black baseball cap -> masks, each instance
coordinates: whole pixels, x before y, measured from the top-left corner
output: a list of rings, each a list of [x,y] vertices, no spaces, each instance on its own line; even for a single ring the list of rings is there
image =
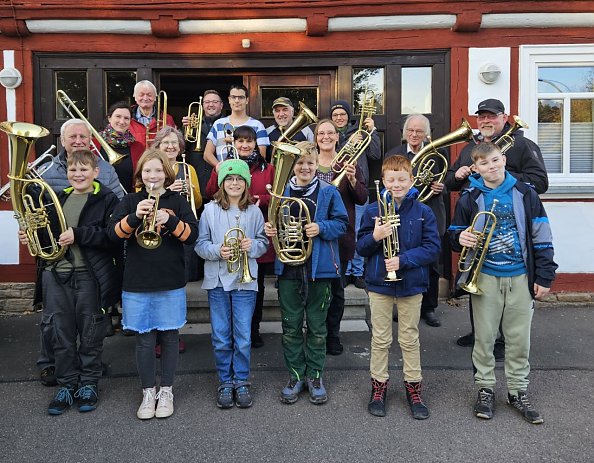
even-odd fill
[[[478,110],[474,113],[477,114],[482,111],[487,111],[496,114],[501,113],[505,113],[505,108],[503,104],[500,100],[494,99],[486,99],[488,100],[481,101],[478,105]]]

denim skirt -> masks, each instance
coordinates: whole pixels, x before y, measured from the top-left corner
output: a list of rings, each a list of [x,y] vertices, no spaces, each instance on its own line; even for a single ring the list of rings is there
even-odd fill
[[[172,290],[152,292],[122,292],[122,298],[123,328],[141,333],[145,333],[155,330],[162,331],[180,329],[186,322],[186,291],[184,287],[178,289]]]

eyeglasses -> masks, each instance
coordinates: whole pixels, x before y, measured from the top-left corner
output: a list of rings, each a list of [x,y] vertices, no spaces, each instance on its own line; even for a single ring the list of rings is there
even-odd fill
[[[337,133],[336,131],[332,131],[330,132],[319,132],[318,131],[317,136],[321,137],[328,136],[336,135]]]
[[[422,130],[405,129],[408,134],[414,134],[420,136],[424,135],[426,133]]]
[[[345,112],[339,113],[336,113],[336,112],[332,114],[332,118],[341,117],[346,117],[349,115]]]
[[[241,101],[246,99],[247,97],[244,95],[229,95],[229,99],[232,100]]]
[[[236,182],[238,183],[245,182],[245,180],[243,177],[239,176],[236,176],[230,175],[226,177],[225,177],[224,181],[227,183],[232,183]]]
[[[503,114],[503,113],[500,112],[495,114],[491,113],[480,115],[477,116],[477,120],[492,120],[490,121],[496,120],[499,116]]]
[[[216,104],[222,103],[222,101],[220,100],[209,100],[207,101],[203,101],[204,106],[205,105]]]
[[[162,141],[161,140],[160,145],[165,146],[179,146],[179,142],[177,141]]]

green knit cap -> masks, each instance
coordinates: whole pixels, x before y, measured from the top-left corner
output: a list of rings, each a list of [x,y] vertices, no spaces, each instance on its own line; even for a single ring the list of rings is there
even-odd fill
[[[251,183],[251,176],[248,164],[244,161],[239,159],[228,159],[221,164],[218,171],[218,186],[220,187],[225,178],[229,175],[238,175],[242,177],[245,181],[248,188],[250,187]]]

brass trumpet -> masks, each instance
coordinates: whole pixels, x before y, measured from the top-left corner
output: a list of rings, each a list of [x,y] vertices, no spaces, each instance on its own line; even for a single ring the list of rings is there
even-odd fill
[[[154,199],[154,204],[151,210],[143,218],[142,226],[137,229],[136,236],[137,241],[140,246],[146,249],[151,250],[158,248],[161,244],[162,240],[160,234],[157,230],[156,223],[156,219],[160,195],[159,193],[153,194],[155,184],[151,184],[148,193],[148,199]]]
[[[252,282],[254,279],[251,274],[249,268],[249,260],[247,252],[241,250],[241,242],[246,236],[245,231],[240,226],[240,215],[236,215],[236,226],[227,231],[224,236],[224,246],[231,248],[231,254],[227,262],[227,269],[228,273],[235,273],[242,270],[242,273],[239,282],[243,284]]]
[[[202,96],[200,96],[199,101],[190,103],[187,114],[188,120],[188,124],[185,128],[185,140],[190,143],[195,143],[194,151],[197,152],[201,151],[201,131],[203,116]],[[198,110],[194,109],[197,104]]]
[[[161,90],[157,96],[156,126],[154,132],[150,131],[148,125],[146,127],[146,132],[145,147],[147,148],[151,146],[157,133],[163,128],[167,125],[167,116],[168,100],[166,91]]]
[[[461,288],[469,293],[478,295],[482,294],[477,283],[484,261],[486,257],[491,239],[497,223],[497,219],[494,213],[498,200],[494,198],[492,207],[490,211],[483,211],[476,214],[472,222],[469,230],[477,239],[477,244],[474,248],[468,247],[463,247],[458,262],[458,269],[460,273],[468,273],[468,278],[465,283],[460,284]],[[481,230],[477,229],[477,224],[478,220],[485,221]],[[469,258],[470,252],[474,249],[474,254]]]
[[[517,131],[521,129],[528,128],[528,125],[517,116],[513,116],[514,123],[507,132],[499,137],[494,143],[497,147],[498,146],[502,153],[503,154],[513,147],[515,141],[513,135]]]
[[[388,190],[384,191],[383,195],[380,194],[379,180],[375,180],[378,208],[378,213],[381,224],[385,224],[390,223],[392,226],[392,234],[382,240],[383,251],[385,259],[389,259],[397,256],[399,252],[399,245],[398,228],[400,225],[400,216],[396,214],[394,200],[390,201],[389,196],[390,194]],[[399,281],[403,278],[399,278],[396,271],[388,271],[384,281]]]

